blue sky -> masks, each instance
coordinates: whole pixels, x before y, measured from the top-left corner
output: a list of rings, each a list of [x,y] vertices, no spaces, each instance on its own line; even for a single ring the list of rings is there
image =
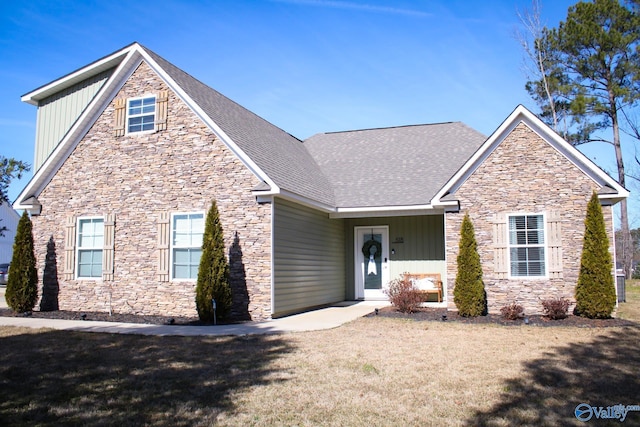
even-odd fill
[[[519,103],[537,113],[537,109],[524,89],[523,52],[513,34],[519,23],[516,11],[531,7],[531,0],[457,1],[453,0],[413,1],[391,0],[288,0],[138,1],[134,2],[30,0],[25,2],[11,1],[0,2],[0,154],[33,163],[36,108],[19,100],[23,94],[136,41],[247,108],[301,139],[321,132],[459,120],[489,136]],[[611,174],[616,170],[612,149],[609,145],[593,143],[579,148]],[[568,7],[576,1],[543,0],[542,21],[552,27],[565,18]],[[12,201],[28,181],[24,179],[13,183],[9,195]]]

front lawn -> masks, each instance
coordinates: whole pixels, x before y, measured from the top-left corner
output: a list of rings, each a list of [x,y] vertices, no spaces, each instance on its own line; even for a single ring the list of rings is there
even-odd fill
[[[584,425],[573,416],[576,405],[585,402],[593,405],[636,404],[640,384],[640,329],[636,327],[594,329],[589,328],[477,325],[413,321],[375,317],[361,319],[334,330],[269,336],[206,338],[154,337],[22,329],[7,327],[0,329],[0,425],[163,425],[170,426],[215,425],[396,426],[419,425]],[[640,424],[640,412],[630,412],[626,424]]]

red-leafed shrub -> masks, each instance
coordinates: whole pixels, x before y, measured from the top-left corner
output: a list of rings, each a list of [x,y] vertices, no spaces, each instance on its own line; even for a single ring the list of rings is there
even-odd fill
[[[422,301],[422,298],[418,290],[408,278],[400,278],[390,281],[389,288],[384,290],[385,294],[387,294],[392,305],[396,307],[401,313],[410,313],[414,312]]]
[[[501,308],[501,313],[504,318],[508,320],[515,320],[524,316],[524,308],[520,305],[516,303],[512,303],[508,305]]]
[[[555,298],[551,299],[543,300],[542,303],[544,315],[554,320],[567,318],[568,314],[568,309],[570,304],[569,300],[562,298]]]

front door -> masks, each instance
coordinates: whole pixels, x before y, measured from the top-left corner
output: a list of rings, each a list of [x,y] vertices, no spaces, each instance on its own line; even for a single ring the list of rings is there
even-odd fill
[[[375,227],[355,227],[355,256],[356,264],[355,269],[356,275],[355,279],[356,287],[355,295],[357,299],[374,300],[387,299],[387,295],[383,291],[388,287],[389,277],[388,252],[388,227],[384,226],[379,226]]]

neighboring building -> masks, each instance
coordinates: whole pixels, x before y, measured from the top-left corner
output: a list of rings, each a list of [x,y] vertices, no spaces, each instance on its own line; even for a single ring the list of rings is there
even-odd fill
[[[35,174],[13,206],[32,212],[38,264],[43,269],[48,242],[56,245],[60,309],[195,316],[195,288],[204,218],[212,200],[216,199],[228,249],[236,318],[266,319],[344,300],[384,298],[383,287],[404,272],[441,274],[444,284],[444,301],[434,304],[456,309],[453,300],[460,223],[467,211],[475,226],[490,311],[495,312],[512,301],[522,304],[529,313],[541,312],[541,298],[564,297],[572,299],[578,274],[587,201],[595,190],[602,201],[613,253],[613,205],[629,195],[625,189],[523,107],[517,107],[488,139],[460,122],[319,134],[302,142],[225,97],[136,42],[112,54],[24,95],[22,100],[38,107]]]
[[[12,259],[13,245],[20,216],[11,206],[8,202],[3,202],[0,206],[0,228],[7,227],[0,239],[0,264],[5,263],[10,263]]]

